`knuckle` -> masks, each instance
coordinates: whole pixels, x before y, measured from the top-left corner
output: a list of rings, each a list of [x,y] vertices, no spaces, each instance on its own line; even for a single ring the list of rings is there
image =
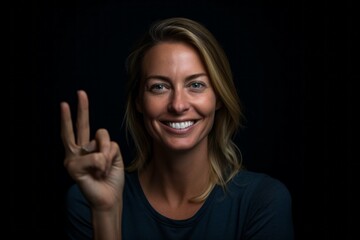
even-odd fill
[[[64,167],[69,170],[71,170],[74,166],[74,162],[72,158],[65,158],[64,162],[63,163]]]
[[[98,168],[102,170],[105,169],[106,161],[106,157],[102,154],[94,154],[93,158],[92,159],[92,164]]]

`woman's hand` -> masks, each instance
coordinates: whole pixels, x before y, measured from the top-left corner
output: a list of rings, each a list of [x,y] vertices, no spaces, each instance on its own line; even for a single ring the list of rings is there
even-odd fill
[[[113,209],[116,205],[122,201],[122,196],[124,185],[124,165],[119,146],[116,142],[110,140],[109,132],[105,129],[98,129],[95,135],[95,139],[90,140],[89,107],[88,98],[85,91],[79,89],[78,93],[78,103],[76,127],[76,137],[74,131],[69,104],[66,102],[61,102],[61,135],[65,150],[65,154],[64,165],[70,175],[78,184],[86,198],[90,203],[92,208],[96,210],[105,211]]]

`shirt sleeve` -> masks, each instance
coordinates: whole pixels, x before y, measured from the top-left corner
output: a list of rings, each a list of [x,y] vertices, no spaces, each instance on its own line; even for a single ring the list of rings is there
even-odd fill
[[[91,211],[89,205],[79,188],[78,185],[74,184],[69,189],[66,196],[66,213],[65,234],[68,240],[74,240],[92,240],[92,232]]]
[[[283,183],[273,178],[266,176],[258,183],[254,190],[249,207],[249,215],[246,224],[246,239],[251,240],[293,240],[294,238],[292,212],[292,201],[290,193]]]

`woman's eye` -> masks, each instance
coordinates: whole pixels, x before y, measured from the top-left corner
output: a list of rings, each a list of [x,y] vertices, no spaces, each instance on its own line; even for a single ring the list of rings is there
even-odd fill
[[[205,86],[205,84],[200,82],[194,82],[190,84],[190,86],[192,89],[199,90],[203,89]]]
[[[164,85],[166,84],[154,84],[150,86],[150,91],[157,93],[159,93],[164,91],[168,88]]]

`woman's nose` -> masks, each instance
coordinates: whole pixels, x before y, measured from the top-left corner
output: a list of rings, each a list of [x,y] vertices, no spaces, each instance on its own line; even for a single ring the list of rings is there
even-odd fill
[[[189,108],[190,106],[187,95],[186,94],[183,90],[183,89],[179,90],[174,90],[171,95],[170,98],[168,108],[169,112],[175,113],[179,114],[180,113],[186,112]]]

